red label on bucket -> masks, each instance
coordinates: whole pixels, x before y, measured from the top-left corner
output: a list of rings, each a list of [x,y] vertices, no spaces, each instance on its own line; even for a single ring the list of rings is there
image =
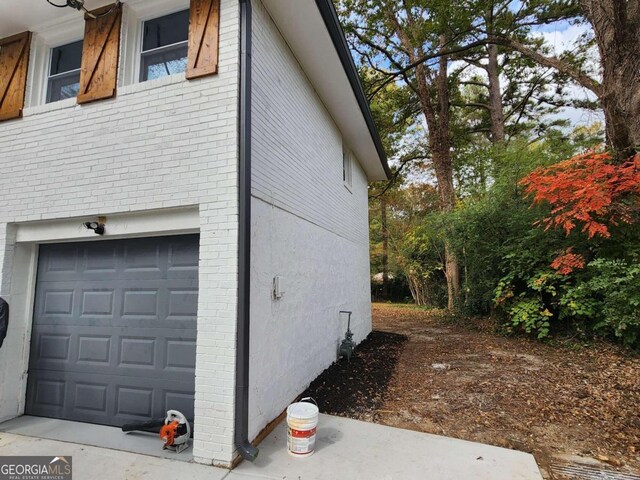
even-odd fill
[[[313,429],[309,430],[296,430],[292,428],[289,428],[289,433],[291,437],[298,438],[308,438],[314,436],[316,433],[317,428],[315,426]]]

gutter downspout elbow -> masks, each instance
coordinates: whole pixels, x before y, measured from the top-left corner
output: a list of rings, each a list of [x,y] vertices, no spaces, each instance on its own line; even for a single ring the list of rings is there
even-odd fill
[[[248,461],[255,461],[259,450],[251,444],[248,438],[249,394],[250,305],[251,225],[251,67],[252,31],[252,17],[251,0],[239,0],[240,12],[240,40],[239,53],[240,57],[239,78],[239,121],[238,128],[239,184],[238,273],[237,336],[236,351],[236,381],[234,427],[234,443],[241,456]]]

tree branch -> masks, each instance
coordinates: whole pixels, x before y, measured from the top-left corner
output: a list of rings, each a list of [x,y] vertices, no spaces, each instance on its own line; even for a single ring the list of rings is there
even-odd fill
[[[492,109],[489,105],[477,102],[468,102],[460,103],[452,102],[451,105],[457,107],[474,107],[481,108],[485,109],[489,111]]]
[[[488,89],[489,87],[490,86],[486,84],[481,82],[475,81],[468,80],[464,81],[460,81],[459,83],[462,85],[473,85],[483,87]]]
[[[600,83],[583,72],[573,67],[558,57],[550,56],[546,56],[516,40],[512,38],[503,36],[497,37],[492,40],[494,44],[505,46],[517,51],[522,54],[530,58],[539,64],[556,70],[562,74],[566,75],[585,88],[591,91],[599,98],[603,96],[602,86]]]
[[[382,196],[391,188],[398,178],[403,169],[411,162],[415,160],[422,159],[426,159],[427,157],[421,154],[406,156],[402,159],[400,165],[387,182],[385,186],[382,191],[374,195],[369,196],[369,199],[376,199]]]

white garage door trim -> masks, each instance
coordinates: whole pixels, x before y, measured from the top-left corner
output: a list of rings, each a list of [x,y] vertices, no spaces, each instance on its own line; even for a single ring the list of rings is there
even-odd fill
[[[23,415],[25,410],[27,381],[38,258],[38,245],[44,243],[57,243],[69,241],[79,241],[173,235],[200,233],[200,219],[198,206],[112,214],[100,212],[107,217],[106,236],[100,237],[80,226],[86,221],[95,221],[97,214],[67,219],[27,222],[9,226],[8,246],[13,246],[13,265],[9,268],[11,272],[10,295],[12,319],[10,329],[15,331],[15,338],[23,338],[25,341],[3,345],[4,355],[13,360],[10,364],[0,365],[0,377],[3,387],[3,401],[0,405],[0,422]]]
[[[94,233],[83,226],[84,222],[97,220],[98,215],[78,217],[58,220],[29,222],[16,225],[16,242],[51,243],[69,241],[111,239],[133,237],[144,237],[160,235],[199,233],[199,212],[197,207],[193,207],[155,210],[132,213],[121,213],[106,215],[106,235],[98,238]]]

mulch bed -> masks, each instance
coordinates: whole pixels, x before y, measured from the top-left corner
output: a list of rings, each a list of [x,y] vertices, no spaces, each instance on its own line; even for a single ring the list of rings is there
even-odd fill
[[[385,400],[384,395],[407,337],[405,335],[387,332],[373,331],[356,349],[354,354],[349,361],[343,358],[333,364],[318,376],[301,396],[310,397],[316,400],[322,413],[364,420],[370,420],[372,416],[380,407]]]

